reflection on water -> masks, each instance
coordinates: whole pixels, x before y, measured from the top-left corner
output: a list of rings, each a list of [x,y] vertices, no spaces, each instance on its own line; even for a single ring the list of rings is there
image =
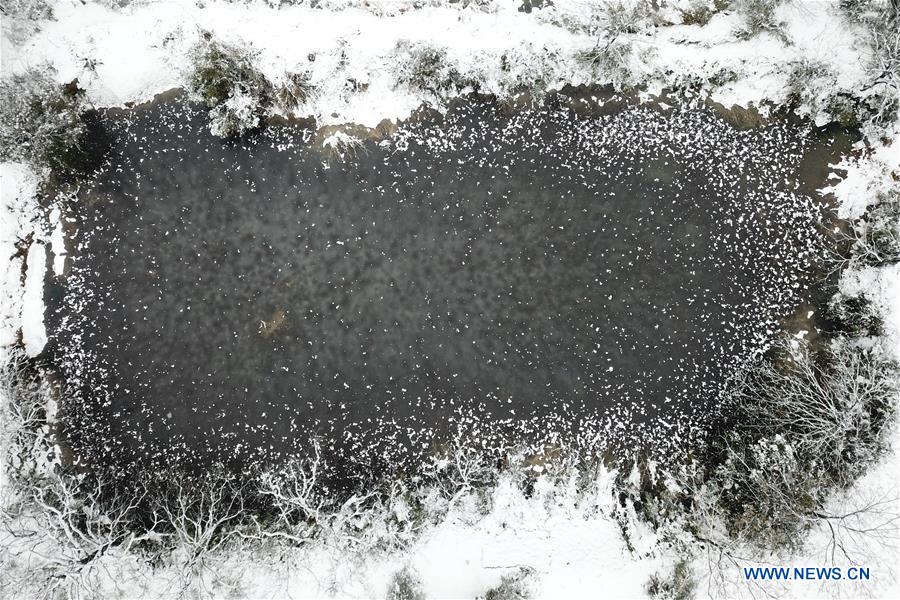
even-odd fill
[[[56,332],[67,377],[82,397],[68,408],[76,448],[108,448],[115,461],[135,456],[161,464],[180,459],[267,460],[307,447],[310,431],[361,461],[420,448],[458,422],[516,432],[535,442],[559,435],[584,441],[689,421],[709,413],[724,375],[771,340],[777,319],[790,312],[804,294],[803,273],[817,253],[816,207],[798,191],[797,171],[803,152],[802,134],[783,122],[761,130],[737,131],[705,109],[659,111],[633,106],[611,115],[577,115],[563,107],[506,115],[488,102],[470,99],[446,115],[408,126],[346,164],[328,164],[304,143],[306,132],[285,125],[245,144],[223,143],[206,132],[203,112],[175,98],[112,119],[118,132],[113,162],[82,197],[94,199],[82,212],[74,266]]]

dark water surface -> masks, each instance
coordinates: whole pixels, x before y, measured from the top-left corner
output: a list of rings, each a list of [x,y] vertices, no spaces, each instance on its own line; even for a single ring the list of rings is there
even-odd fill
[[[674,440],[712,412],[724,377],[771,341],[779,323],[804,297],[803,275],[821,248],[816,226],[820,210],[800,189],[805,134],[784,122],[751,131],[736,131],[709,110],[630,107],[611,115],[580,115],[559,106],[509,115],[482,99],[462,102],[444,118],[430,117],[366,148],[356,159],[326,164],[299,127],[279,126],[250,142],[226,143],[208,134],[204,112],[178,98],[107,118],[115,135],[112,163],[81,196],[74,265],[57,318],[54,340],[73,395],[65,414],[75,453],[94,461],[139,461],[153,465],[268,462],[309,447],[310,435],[318,435],[333,452],[368,465],[418,451],[462,426],[533,442],[558,441],[600,444],[632,434]]]

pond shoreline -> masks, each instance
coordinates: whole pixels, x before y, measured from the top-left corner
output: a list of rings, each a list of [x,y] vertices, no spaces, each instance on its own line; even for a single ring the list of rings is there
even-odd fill
[[[571,98],[560,94],[553,96],[559,100],[551,98],[550,102],[559,106],[575,107],[578,113],[584,114],[586,110],[590,110],[590,106],[594,106],[594,111],[599,111],[599,114],[615,114],[629,104],[636,104],[636,98],[627,99],[623,102],[615,100],[617,96],[609,90],[595,90],[587,88],[576,90]],[[371,140],[383,139],[385,135],[395,135],[396,129],[406,129],[419,126],[419,124],[435,118],[432,111],[425,110],[422,115],[416,117],[409,122],[401,123],[391,128],[378,130],[369,130],[357,127],[342,127],[338,130],[333,127],[316,130],[316,133],[312,133],[312,125],[308,123],[300,123],[301,130],[307,131],[302,137],[313,141],[313,148],[320,147],[322,140],[338,131],[360,137],[367,137]],[[116,108],[109,113],[115,118],[132,118],[135,109],[139,113],[145,110],[151,110],[153,105],[149,104],[125,111]],[[660,99],[659,104],[650,105],[651,110],[658,111],[662,114],[672,110],[671,105],[664,101],[669,98]],[[164,95],[158,102],[180,101],[181,95],[178,91]],[[276,306],[273,314],[271,309],[258,318],[259,322],[267,323],[266,319],[270,318],[280,310],[284,311],[284,306],[280,308]],[[537,445],[542,446],[547,443],[561,445],[567,444],[564,437],[555,442],[546,439]],[[596,438],[603,427],[593,433],[581,436],[588,440]],[[675,442],[669,437],[669,445],[685,447],[686,441]],[[621,440],[622,447],[629,447],[631,437],[626,437]],[[597,103],[596,98],[605,93],[609,95]],[[835,151],[833,145],[825,143],[825,147],[831,148],[831,153]],[[274,130],[278,131],[279,127],[287,127],[283,125],[273,125]],[[805,184],[811,187],[820,186],[822,182],[814,184]],[[511,114],[523,114],[521,108]],[[460,105],[465,105],[465,100],[458,100]],[[439,117],[437,121],[443,121],[445,117]],[[646,436],[646,439],[651,439],[656,436]],[[342,168],[339,162],[335,167]],[[593,99],[593,104],[588,100],[586,99]],[[606,109],[604,105],[612,107]],[[497,439],[501,439],[505,436],[501,436]],[[692,429],[688,426],[687,431]],[[364,463],[369,463],[368,459]],[[589,430],[585,429],[582,433]],[[484,419],[476,419],[482,421]]]

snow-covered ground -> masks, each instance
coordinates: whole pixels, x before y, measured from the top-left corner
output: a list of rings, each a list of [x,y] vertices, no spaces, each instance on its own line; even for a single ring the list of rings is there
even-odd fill
[[[258,53],[258,67],[274,82],[288,73],[309,73],[316,94],[297,112],[315,117],[319,126],[358,123],[369,127],[407,117],[430,97],[396,84],[396,69],[404,61],[403,44],[425,44],[445,50],[447,59],[464,76],[482,82],[481,90],[506,95],[518,85],[542,82],[548,88],[605,81],[575,56],[595,46],[596,36],[588,33],[596,1],[558,0],[550,7],[525,14],[515,0],[464,3],[325,0],[316,9],[305,3],[277,8],[265,2],[187,1],[133,2],[122,8],[110,8],[115,2],[52,1],[53,15],[34,36],[16,42],[4,23],[2,70],[4,75],[47,63],[53,66],[61,83],[77,79],[94,107],[129,106],[186,83],[190,50],[204,30],[223,40],[252,46]],[[618,509],[607,482],[599,481],[594,506],[580,506],[566,490],[543,490],[526,499],[511,484],[497,486],[489,515],[477,518],[462,505],[443,522],[427,530],[408,551],[349,562],[323,544],[302,548],[278,569],[238,558],[220,567],[242,581],[241,594],[247,597],[381,597],[391,574],[407,563],[416,567],[431,598],[469,598],[483,594],[505,573],[526,565],[539,572],[540,598],[642,597],[648,577],[678,559],[653,545],[653,536],[636,530],[629,550],[614,515]],[[632,36],[635,49],[630,67],[651,94],[676,83],[699,79],[703,93],[726,107],[752,105],[763,113],[786,98],[791,65],[801,59],[822,62],[831,72],[819,93],[860,89],[866,80],[866,51],[858,32],[841,17],[834,1],[790,1],[778,9],[791,45],[766,32],[741,42],[733,36],[741,18],[733,11],[718,12],[706,26],[677,24],[686,2],[664,2],[660,14],[673,25],[643,28]],[[37,355],[46,341],[41,288],[47,247],[56,250],[51,268],[61,271],[59,230],[34,202],[38,177],[22,165],[3,162],[0,253],[4,258],[0,310],[0,345],[6,348],[21,338],[29,355]],[[899,122],[875,139],[860,143],[857,154],[841,163],[831,189],[842,217],[857,218],[879,190],[900,178]],[[847,583],[768,589],[795,597],[900,597],[897,537],[871,559],[875,579],[867,590]],[[871,269],[848,276],[841,286],[848,292],[866,289],[885,313],[886,333],[882,341],[900,360],[900,267]],[[898,464],[896,454],[863,479],[851,494],[892,499],[889,511],[897,513]],[[772,564],[822,565],[827,559],[828,531],[814,533],[806,556],[772,560]],[[161,588],[162,575],[122,586],[126,597]],[[729,595],[759,595],[761,591],[741,584],[737,565],[724,575],[730,580]],[[17,250],[24,239],[32,240],[27,256]],[[809,103],[819,122],[827,118]]]
[[[44,254],[42,245],[45,241],[35,201],[37,178],[24,164],[1,163],[0,168],[3,207],[0,216],[0,252],[6,259],[3,265],[2,305],[0,305],[0,342],[4,348],[14,343],[20,335],[29,355],[34,356],[40,353],[46,341],[46,334],[43,323],[43,304]],[[31,240],[31,250],[26,246],[27,253],[18,251],[27,240]]]
[[[394,0],[363,2],[319,2],[316,6],[347,6],[334,11],[299,3],[275,9],[264,2],[184,1],[134,2],[117,11],[102,3],[62,0],[53,4],[54,19],[20,47],[4,46],[3,72],[16,72],[48,62],[55,68],[62,83],[77,79],[95,106],[117,106],[149,100],[156,94],[184,85],[190,48],[206,30],[225,42],[248,44],[259,52],[258,67],[274,82],[287,73],[309,73],[317,92],[302,112],[315,116],[320,126],[338,123],[358,123],[373,127],[384,119],[404,119],[423,102],[421,92],[395,86],[397,69],[404,57],[398,46],[423,44],[446,50],[446,58],[462,75],[483,83],[482,91],[501,94],[518,83],[544,82],[548,89],[597,81],[597,75],[572,56],[597,44],[593,15],[603,2],[584,0],[559,0],[545,10],[519,13],[517,1],[447,3]],[[838,89],[859,89],[866,73],[859,34],[841,18],[834,1],[790,2],[779,8],[791,46],[767,32],[742,42],[733,36],[741,21],[735,10],[716,14],[706,26],[682,25],[678,8],[691,5],[684,1],[662,3],[661,19],[677,25],[646,28],[634,36],[635,51],[630,66],[650,90],[691,78],[720,81],[710,86],[711,98],[727,107],[783,100],[790,64],[800,58],[827,64]]]

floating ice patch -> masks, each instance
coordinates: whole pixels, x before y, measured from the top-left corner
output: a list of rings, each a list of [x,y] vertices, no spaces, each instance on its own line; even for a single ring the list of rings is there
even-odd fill
[[[44,245],[39,243],[33,243],[30,247],[28,252],[26,276],[22,313],[22,339],[27,355],[31,357],[39,355],[47,342],[47,334],[44,321],[45,306],[44,301],[44,285],[46,265],[46,251]]]

